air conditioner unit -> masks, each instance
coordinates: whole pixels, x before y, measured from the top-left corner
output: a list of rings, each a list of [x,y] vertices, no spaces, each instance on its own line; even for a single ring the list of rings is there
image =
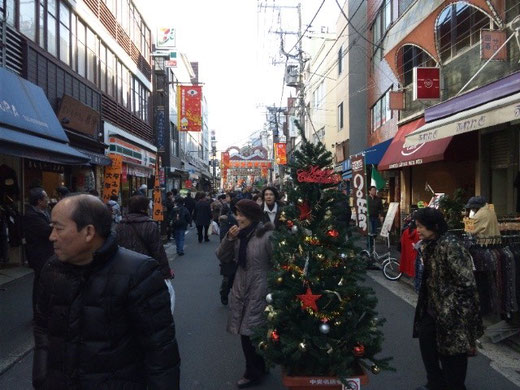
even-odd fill
[[[287,65],[286,70],[286,85],[292,87],[298,87],[299,85],[299,69],[298,65]]]

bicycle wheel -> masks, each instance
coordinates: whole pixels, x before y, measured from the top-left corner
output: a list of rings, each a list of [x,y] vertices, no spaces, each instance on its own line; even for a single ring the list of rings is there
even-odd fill
[[[385,261],[383,268],[383,273],[386,278],[393,281],[397,280],[402,276],[402,272],[400,270],[400,266],[399,261],[395,258],[390,258]]]

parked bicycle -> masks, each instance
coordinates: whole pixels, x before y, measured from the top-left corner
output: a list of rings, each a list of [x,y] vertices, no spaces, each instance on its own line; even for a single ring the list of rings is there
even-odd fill
[[[360,255],[367,265],[367,268],[377,269],[381,269],[386,278],[393,281],[398,280],[402,276],[402,272],[400,270],[400,265],[399,260],[391,255],[390,246],[390,240],[387,236],[387,251],[381,254],[377,252],[375,241],[377,234],[370,233],[369,236],[369,249],[361,250]]]

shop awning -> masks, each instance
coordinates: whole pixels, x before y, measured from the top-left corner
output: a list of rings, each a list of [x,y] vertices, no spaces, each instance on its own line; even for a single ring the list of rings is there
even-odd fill
[[[90,164],[96,165],[107,166],[111,165],[111,159],[107,156],[103,154],[97,153],[87,150],[80,148],[75,148],[83,154],[89,157],[91,161],[90,160]]]
[[[468,110],[464,111],[452,116],[429,123],[414,131],[407,136],[405,144],[411,146],[427,143],[456,135],[461,134],[520,119],[520,92],[510,96],[496,100]]]
[[[20,77],[12,72],[0,67],[0,99],[1,103],[0,116],[0,127],[1,153],[63,164],[84,164],[90,162],[89,158],[68,145],[69,141],[60,123],[41,88]]]
[[[28,134],[4,127],[0,127],[0,154],[4,154],[47,162],[63,164],[87,164],[91,159],[65,143],[58,142]]]
[[[365,160],[365,164],[367,165],[371,164],[376,165],[380,162],[387,149],[393,140],[391,139],[380,143],[364,150]]]
[[[424,125],[424,117],[401,126],[378,166],[378,170],[385,170],[417,165],[436,161],[443,160],[446,151],[451,141],[451,137],[446,138],[432,142],[419,144],[420,145],[405,147],[405,136],[420,128]]]

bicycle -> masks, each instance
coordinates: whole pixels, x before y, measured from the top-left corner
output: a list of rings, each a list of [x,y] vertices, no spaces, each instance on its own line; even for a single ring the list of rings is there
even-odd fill
[[[368,267],[373,266],[377,263],[377,269],[381,269],[386,279],[394,281],[397,280],[402,276],[402,272],[399,270],[400,266],[399,260],[391,256],[390,247],[390,240],[387,236],[387,245],[388,251],[384,253],[380,254],[377,252],[375,244],[375,238],[378,234],[369,233],[369,249],[362,250],[360,253],[360,257],[364,260]]]

